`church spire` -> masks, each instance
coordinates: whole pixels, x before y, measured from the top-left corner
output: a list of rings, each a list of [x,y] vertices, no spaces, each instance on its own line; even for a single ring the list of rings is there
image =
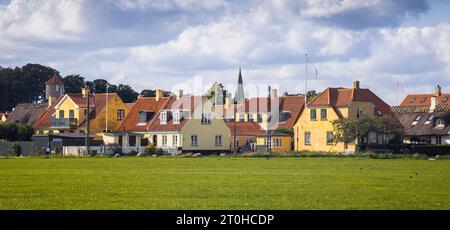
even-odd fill
[[[245,97],[243,83],[241,69],[239,66],[239,69],[238,82],[235,97],[235,101],[238,103],[243,103],[245,101]]]

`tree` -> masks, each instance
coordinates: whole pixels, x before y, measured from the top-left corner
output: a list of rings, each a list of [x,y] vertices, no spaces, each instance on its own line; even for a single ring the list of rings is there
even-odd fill
[[[32,137],[34,132],[34,128],[32,126],[25,124],[17,124],[18,126],[18,131],[17,140],[22,141],[31,141],[31,137]]]
[[[136,101],[137,98],[139,94],[135,91],[128,85],[119,84],[116,92],[121,99],[126,103],[131,103],[135,101]]]
[[[82,88],[84,87],[85,83],[84,77],[81,76],[77,74],[71,74],[73,75],[69,75],[63,78],[65,89],[65,93],[81,93]]]
[[[144,91],[143,89],[139,95],[143,97],[155,97],[156,93],[156,90],[144,89]]]
[[[34,130],[32,127],[26,124],[22,124],[13,122],[7,122],[0,124],[0,139],[10,141],[31,141],[31,137],[33,136]]]
[[[314,99],[318,94],[317,94],[315,90],[310,90],[312,91],[308,91],[307,94],[307,99],[310,100]]]
[[[389,135],[391,138],[391,140],[400,139],[403,134],[403,128],[399,122],[394,118],[390,116],[385,116],[375,117],[363,116],[365,117],[354,119],[344,118],[332,121],[331,122],[334,129],[333,133],[333,137],[335,144],[340,142],[346,144],[350,143],[358,139],[359,144],[364,144],[368,137],[371,132],[375,132]]]

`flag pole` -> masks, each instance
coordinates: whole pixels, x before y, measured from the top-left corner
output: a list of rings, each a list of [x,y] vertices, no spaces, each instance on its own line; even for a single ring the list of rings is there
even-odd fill
[[[305,109],[307,105],[307,79],[308,69],[307,71],[308,57],[306,52],[305,55]]]

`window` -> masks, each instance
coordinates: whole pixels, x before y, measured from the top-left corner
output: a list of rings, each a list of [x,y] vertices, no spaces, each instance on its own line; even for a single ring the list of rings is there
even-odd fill
[[[239,114],[239,120],[240,122],[244,122],[245,120],[245,115],[243,114]]]
[[[202,124],[211,124],[211,114],[209,113],[202,113],[201,125]]]
[[[436,143],[437,145],[441,145],[442,143],[442,137],[441,136],[437,136],[436,139]]]
[[[430,121],[434,118],[434,115],[430,115],[427,120]]]
[[[174,111],[173,114],[173,122],[176,123],[180,123],[180,111]]]
[[[273,141],[273,147],[277,148],[281,148],[282,146],[282,139],[280,138],[274,138]]]
[[[130,146],[136,146],[136,136],[132,135],[130,135],[129,138],[129,143],[128,141],[129,145]]]
[[[222,146],[222,135],[216,135],[215,138],[215,146],[220,147],[218,146]]]
[[[59,117],[60,119],[64,118],[64,110],[59,110]]]
[[[305,137],[304,144],[307,145],[311,145],[311,132],[309,131],[305,131]]]
[[[173,135],[172,138],[172,146],[178,146],[178,136],[177,135]]]
[[[166,124],[167,122],[167,113],[166,111],[162,111],[160,115],[160,123],[162,124]]]
[[[144,147],[148,145],[149,143],[149,142],[148,138],[141,138],[141,146]]]
[[[436,127],[444,127],[445,125],[445,124],[444,120],[440,119],[437,119],[436,122]]]
[[[254,122],[253,115],[254,114],[248,114],[248,122]]]
[[[140,124],[144,124],[147,123],[149,117],[149,113],[145,111],[140,111],[139,114],[139,122]]]
[[[361,118],[362,117],[364,113],[364,109],[358,109],[357,116],[357,118]]]
[[[257,123],[262,123],[262,114],[257,114]]]
[[[311,109],[310,112],[310,120],[316,120],[317,116],[316,113],[316,109]]]
[[[382,116],[384,114],[379,110],[376,111],[379,116]]]
[[[167,146],[167,135],[162,135],[162,146]]]
[[[447,102],[448,98],[449,97],[443,97],[442,100],[442,102]]]
[[[426,97],[422,97],[420,101],[422,103],[426,101]]]
[[[327,110],[325,109],[321,109],[321,120],[326,120],[327,118]]]
[[[191,135],[191,146],[198,146],[198,139],[197,135]]]
[[[416,99],[415,97],[414,97],[410,99],[409,102],[410,103],[414,103]]]
[[[74,110],[69,110],[69,118],[74,118]]]
[[[423,116],[419,115],[415,118],[415,121],[419,121],[422,117]]]
[[[281,112],[279,116],[279,122],[285,122],[290,116],[290,112]]]
[[[333,132],[331,131],[327,131],[326,136],[326,144],[328,145],[332,145],[334,141]]]
[[[118,121],[122,121],[123,120],[125,115],[125,111],[122,109],[118,109],[117,112],[117,119]]]

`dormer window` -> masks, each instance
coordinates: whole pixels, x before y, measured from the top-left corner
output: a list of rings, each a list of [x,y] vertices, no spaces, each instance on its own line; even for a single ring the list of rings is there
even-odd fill
[[[445,123],[443,119],[437,119],[436,122],[436,128],[444,128],[445,127]]]
[[[173,114],[173,122],[176,123],[180,123],[181,112],[179,111],[174,111]]]
[[[162,111],[160,115],[160,123],[162,124],[166,124],[167,122],[167,111]]]
[[[410,103],[414,103],[416,99],[415,97],[414,97],[410,99],[409,102]]]
[[[290,116],[290,112],[286,112],[282,111],[284,112],[280,112],[279,118],[279,122],[285,122]]]
[[[423,116],[419,115],[415,118],[415,121],[419,121],[422,117]]]
[[[139,112],[139,124],[146,124],[149,120],[151,116],[151,111],[143,111],[145,110]]]
[[[211,114],[209,113],[202,113],[201,125],[202,124],[211,124]]]

